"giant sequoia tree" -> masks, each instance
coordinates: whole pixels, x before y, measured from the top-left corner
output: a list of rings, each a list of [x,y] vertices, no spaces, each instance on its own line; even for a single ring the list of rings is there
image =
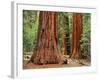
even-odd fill
[[[72,43],[72,53],[71,57],[74,58],[79,58],[80,52],[80,43],[82,31],[82,14],[80,13],[74,13],[73,16],[73,27],[72,40],[73,38]]]
[[[56,12],[42,11],[40,11],[39,17],[39,21],[38,34],[37,43],[36,50],[32,56],[30,60],[32,62],[36,64],[46,64],[55,63],[59,63],[60,59],[60,51],[58,45],[58,13]]]

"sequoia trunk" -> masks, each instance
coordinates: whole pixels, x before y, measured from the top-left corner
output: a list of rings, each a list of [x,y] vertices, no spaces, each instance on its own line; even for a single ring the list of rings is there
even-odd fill
[[[58,47],[58,14],[55,12],[44,11],[40,11],[39,20],[38,36],[37,48],[35,52],[32,56],[30,61],[31,61],[36,64],[46,64],[55,63],[59,63],[60,61],[60,51]]]
[[[72,53],[71,58],[79,58],[80,52],[80,43],[82,31],[82,14],[80,13],[74,13],[73,16],[73,29],[72,40],[73,38],[72,43]]]

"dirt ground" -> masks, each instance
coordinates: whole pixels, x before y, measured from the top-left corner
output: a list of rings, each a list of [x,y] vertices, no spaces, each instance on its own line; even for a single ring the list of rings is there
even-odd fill
[[[85,59],[77,60],[73,59],[75,60],[69,59],[67,64],[47,64],[39,65],[31,63],[28,63],[27,65],[27,61],[24,61],[23,69],[35,69],[48,68],[55,68],[68,67],[76,67],[89,66],[91,65],[90,61],[89,61]]]

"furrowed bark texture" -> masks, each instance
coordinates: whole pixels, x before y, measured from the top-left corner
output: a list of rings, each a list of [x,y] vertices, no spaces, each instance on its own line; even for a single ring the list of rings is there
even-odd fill
[[[36,53],[32,55],[31,60],[33,62],[36,64],[48,64],[52,63],[51,64],[55,63],[59,63],[60,61],[60,51],[58,47],[58,13],[54,12],[44,11],[40,11],[39,18],[39,24],[38,33],[37,48],[35,52]]]

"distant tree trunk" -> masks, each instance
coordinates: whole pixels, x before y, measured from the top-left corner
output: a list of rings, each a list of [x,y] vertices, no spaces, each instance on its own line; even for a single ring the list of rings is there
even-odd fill
[[[66,25],[65,26],[66,30],[65,28],[66,32],[65,37],[65,43],[67,54],[68,56],[70,53],[70,35],[69,24],[69,20],[68,16],[65,16],[64,19]]]
[[[63,18],[63,22],[62,35],[62,53],[65,55],[69,55],[70,53],[70,38],[69,27],[69,23],[68,14],[66,17],[64,14]]]
[[[72,43],[72,53],[71,58],[79,58],[80,54],[80,43],[82,31],[82,14],[80,13],[74,13],[73,16],[73,29],[72,40],[73,38]]]
[[[44,11],[40,11],[39,20],[38,36],[37,43],[36,51],[35,52],[32,56],[30,60],[32,62],[36,64],[48,64],[53,63],[51,64],[55,63],[59,63],[60,61],[60,51],[58,47],[58,13],[54,12]]]
[[[66,18],[67,17],[63,16],[63,20],[62,33],[62,54],[67,55],[67,49],[66,45],[67,46],[66,41],[66,37],[67,29],[66,31],[67,25],[66,24],[67,20],[66,22]]]

